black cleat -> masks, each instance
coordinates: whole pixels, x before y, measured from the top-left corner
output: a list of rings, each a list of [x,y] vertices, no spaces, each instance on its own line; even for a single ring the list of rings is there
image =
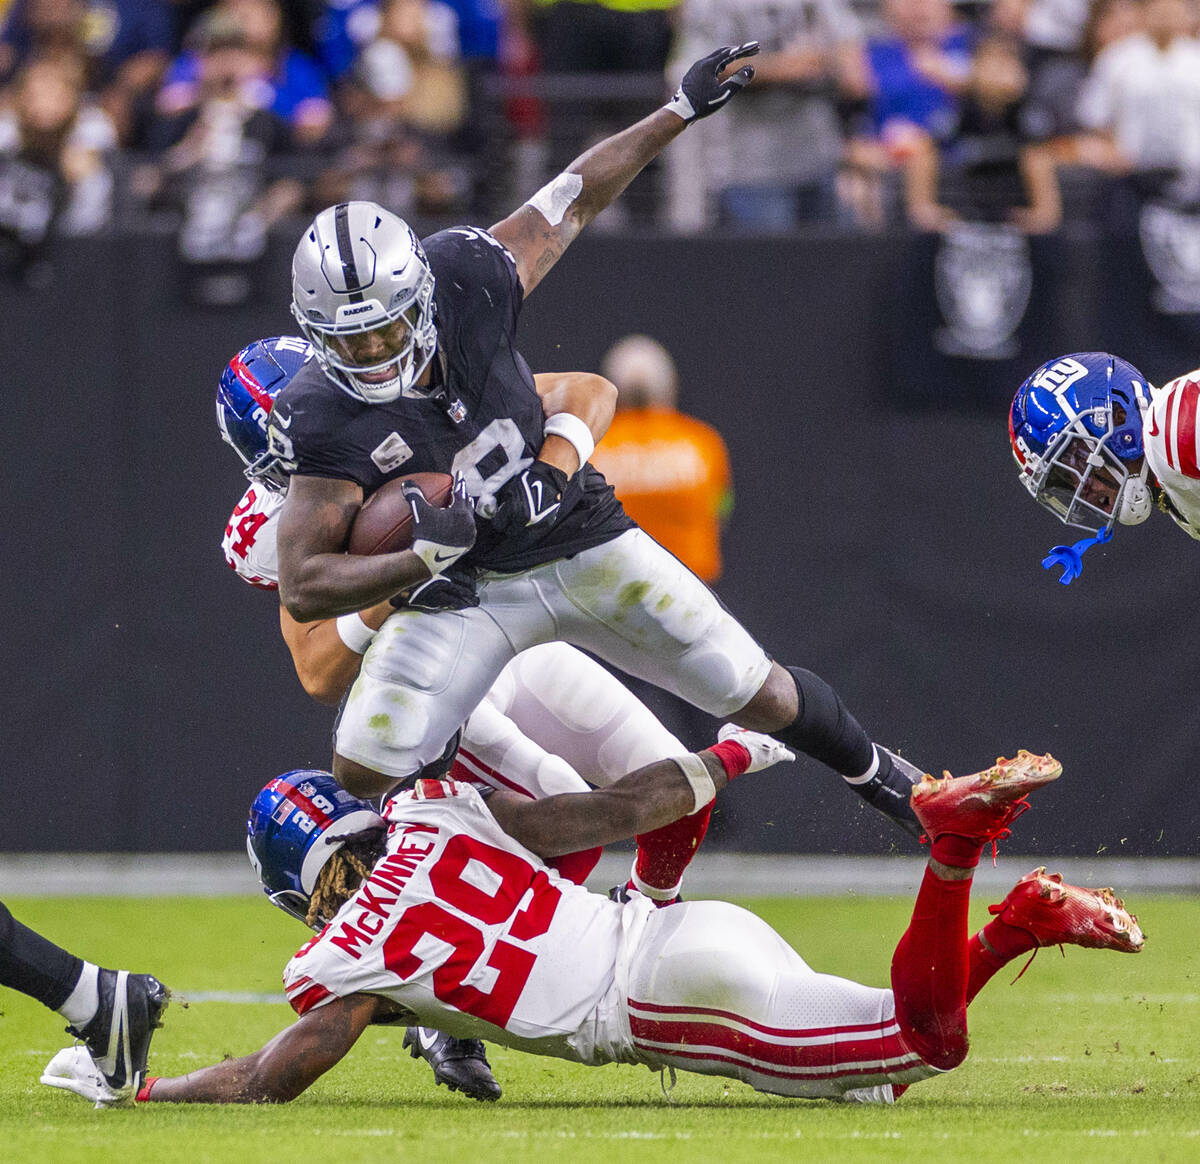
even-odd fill
[[[169,1001],[169,991],[152,975],[100,969],[97,983],[99,1003],[96,1015],[84,1027],[67,1026],[66,1031],[85,1043],[96,1066],[114,1091],[139,1088],[144,1078],[151,1041]]]
[[[912,789],[925,774],[908,761],[884,748],[877,746],[880,760],[879,771],[866,783],[847,782],[855,793],[874,808],[889,818],[898,826],[918,839],[924,831],[910,805]]]
[[[614,886],[609,890],[607,895],[610,901],[617,903],[628,903],[631,899],[631,895],[642,893],[631,882],[624,885]],[[644,895],[658,908],[663,908],[667,906],[684,902],[681,892],[668,900],[660,900]]]
[[[436,1085],[444,1084],[452,1091],[459,1091],[470,1098],[481,1101],[495,1101],[501,1097],[503,1091],[492,1075],[482,1041],[478,1039],[459,1039],[425,1027],[409,1026],[402,1045],[409,1049],[412,1057],[425,1059],[432,1067]]]

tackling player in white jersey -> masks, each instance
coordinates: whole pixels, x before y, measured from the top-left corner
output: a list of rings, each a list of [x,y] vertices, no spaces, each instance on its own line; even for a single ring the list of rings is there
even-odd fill
[[[1075,888],[1039,868],[1019,881],[981,933],[968,937],[969,885],[983,850],[1029,806],[1025,795],[1059,776],[1058,762],[1024,752],[975,776],[922,781],[911,800],[932,847],[910,924],[894,953],[889,990],[814,972],[764,921],[733,905],[703,900],[658,911],[640,894],[620,904],[559,878],[541,859],[581,840],[602,844],[695,811],[738,774],[768,767],[784,749],[770,738],[726,727],[727,739],[705,751],[656,762],[603,790],[533,800],[500,791],[485,799],[470,785],[425,779],[390,801],[379,820],[324,773],[288,773],[260,792],[250,823],[251,852],[264,878],[315,876],[307,913],[323,928],[290,961],[283,975],[289,1000],[301,1018],[256,1053],[172,1078],[148,1078],[136,1099],[153,1102],[278,1102],[292,1099],[340,1060],[371,1022],[412,1021],[587,1065],[622,1062],[740,1079],[761,1091],[799,1098],[891,1102],[909,1085],[961,1064],[967,1053],[966,1006],[998,969],[1022,953],[1062,942],[1136,953],[1143,944],[1142,930],[1111,891]],[[103,1104],[115,1102],[83,1048],[69,1048],[52,1059],[43,1080]]]
[[[1156,504],[1192,537],[1200,541],[1200,427],[1196,424],[1200,392],[1200,368],[1156,389],[1130,363],[1107,353],[1087,352],[1060,357],[1039,367],[1018,390],[1010,412],[1010,439],[1023,484],[1035,499],[1067,525],[1090,531],[1092,535],[1070,546],[1055,546],[1042,565],[1062,568],[1061,582],[1068,585],[1082,570],[1082,555],[1090,546],[1110,541],[1116,524],[1135,525],[1147,520]]]

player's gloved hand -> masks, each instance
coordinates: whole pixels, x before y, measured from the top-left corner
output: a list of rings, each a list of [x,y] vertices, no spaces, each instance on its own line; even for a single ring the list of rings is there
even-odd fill
[[[95,1108],[129,1105],[134,1103],[134,1091],[132,1086],[117,1091],[111,1088],[84,1045],[77,1044],[57,1052],[41,1074],[40,1081],[46,1085],[74,1092],[94,1104]]]
[[[535,460],[530,466],[507,481],[496,494],[496,511],[491,519],[494,528],[501,532],[549,524],[557,513],[568,481],[566,474],[556,467],[544,461]]]
[[[688,123],[708,116],[720,109],[728,100],[748,84],[754,75],[754,67],[746,65],[724,80],[720,78],[721,71],[736,60],[758,54],[760,50],[759,42],[751,41],[738,46],[724,46],[693,64],[684,76],[679,89],[665,108],[675,113]]]
[[[795,754],[783,744],[768,735],[752,731],[728,722],[720,728],[718,734],[719,741],[733,740],[745,748],[750,754],[750,764],[746,771],[751,772],[760,771],[782,761],[795,761]]]
[[[452,577],[440,574],[389,600],[398,609],[408,608],[432,612],[450,610],[459,610],[479,606],[479,599],[475,591],[472,579],[459,576]]]
[[[473,546],[476,536],[475,515],[473,506],[467,495],[465,480],[459,475],[453,488],[451,504],[444,508],[433,507],[425,499],[419,487],[414,483],[406,483],[402,490],[412,509],[414,521],[414,540],[411,548],[422,560],[435,577],[446,570]]]

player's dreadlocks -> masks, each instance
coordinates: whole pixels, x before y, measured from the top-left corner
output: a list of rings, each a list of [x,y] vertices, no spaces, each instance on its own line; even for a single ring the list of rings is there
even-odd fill
[[[344,903],[370,875],[374,865],[383,854],[385,848],[386,828],[378,826],[351,834],[331,837],[332,841],[343,840],[343,844],[327,861],[319,874],[310,899],[306,920],[310,927],[316,928],[327,923]]]

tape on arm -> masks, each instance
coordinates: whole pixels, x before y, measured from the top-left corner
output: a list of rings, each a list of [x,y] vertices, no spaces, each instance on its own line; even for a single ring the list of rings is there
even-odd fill
[[[716,786],[702,758],[693,752],[684,755],[671,757],[672,761],[678,766],[691,786],[695,800],[693,809],[686,815],[693,815],[715,799],[716,793]]]
[[[349,613],[336,618],[336,629],[339,637],[346,647],[356,654],[362,655],[366,652],[376,634],[374,629],[366,625],[357,613]]]
[[[562,172],[526,202],[544,217],[550,226],[555,227],[560,225],[568,209],[582,191],[583,179],[579,173]]]
[[[578,456],[580,470],[585,464],[595,450],[595,441],[588,425],[579,417],[568,412],[560,412],[551,416],[545,421],[544,432],[546,436],[554,435],[564,439],[573,446]]]

